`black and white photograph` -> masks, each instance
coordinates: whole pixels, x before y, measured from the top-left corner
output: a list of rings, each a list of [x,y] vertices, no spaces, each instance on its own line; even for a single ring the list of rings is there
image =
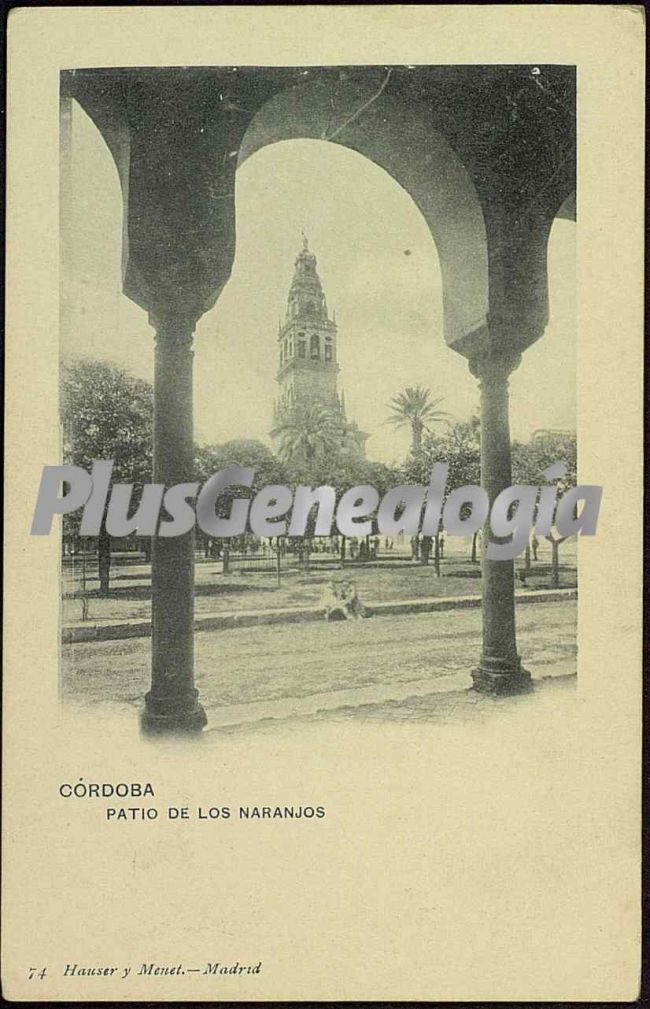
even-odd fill
[[[104,516],[96,539],[83,534],[80,509],[63,518],[61,691],[65,702],[100,709],[103,703],[144,706],[144,731],[192,731],[304,715],[310,718],[414,719],[486,716],[492,697],[550,690],[559,704],[576,677],[577,537],[533,525],[515,560],[489,560],[484,531],[474,523],[468,536],[448,535],[441,521],[385,535],[372,508],[358,535],[344,535],[314,507],[297,533],[278,518],[280,534],[256,535],[248,518],[238,535],[214,536],[200,529],[175,538],[139,535],[137,504],[144,484],[199,484],[230,466],[255,470],[245,501],[267,486],[332,488],[338,502],[351,487],[371,486],[382,496],[395,487],[428,485],[435,462],[449,466],[443,498],[467,485],[484,485],[492,500],[509,485],[546,485],[546,467],[564,463],[559,491],[576,484],[575,214],[576,68],[544,66],[229,67],[74,70],[61,73],[61,416],[64,462],[90,470],[94,460],[113,460],[112,481],[133,486],[124,536],[111,536]],[[230,485],[217,501],[224,518],[243,490]]]

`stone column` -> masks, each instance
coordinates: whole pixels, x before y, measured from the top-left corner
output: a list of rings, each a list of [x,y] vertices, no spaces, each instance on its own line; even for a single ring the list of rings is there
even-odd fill
[[[503,542],[503,538],[492,536],[488,519],[483,531],[482,554],[482,619],[483,623],[482,650],[479,666],[472,673],[474,689],[491,694],[511,694],[525,692],[531,688],[530,674],[522,668],[516,645],[514,560],[488,560],[486,550],[488,541]],[[492,352],[470,360],[470,371],[479,378],[481,394],[481,482],[488,494],[491,506],[498,494],[512,484],[511,446],[509,426],[509,402],[508,387],[509,375],[520,363],[521,355]]]
[[[170,538],[154,537],[152,555],[152,680],[141,721],[143,732],[199,732],[208,720],[199,702],[193,674],[194,604],[194,530],[184,535]],[[193,426],[193,356],[192,343],[195,318],[170,314],[163,319],[150,319],[155,327],[154,410],[154,482],[169,486],[192,481],[194,465]]]

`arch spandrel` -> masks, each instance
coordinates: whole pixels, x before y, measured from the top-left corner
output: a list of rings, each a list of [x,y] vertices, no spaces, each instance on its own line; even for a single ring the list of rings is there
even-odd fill
[[[557,211],[556,218],[577,222],[577,214],[576,193],[575,190],[570,192]]]

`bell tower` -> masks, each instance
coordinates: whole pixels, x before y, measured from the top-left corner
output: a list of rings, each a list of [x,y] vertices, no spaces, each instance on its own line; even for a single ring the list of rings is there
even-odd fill
[[[317,400],[321,401],[341,423],[341,447],[365,455],[364,444],[368,436],[347,420],[343,398],[338,393],[337,327],[335,321],[329,317],[326,299],[317,270],[316,256],[310,251],[307,239],[303,232],[301,250],[295,260],[295,269],[288,296],[285,320],[279,324],[277,339],[278,355],[278,368],[276,377],[279,387],[279,395],[274,406],[274,422],[299,405]]]
[[[277,379],[280,389],[275,413],[280,413],[295,406],[301,401],[319,399],[338,413],[341,407],[337,392],[337,377],[339,370],[337,359],[337,329],[334,321],[329,319],[326,301],[317,270],[316,256],[309,250],[307,238],[303,234],[303,247],[295,261],[295,270],[288,297],[285,321],[280,325],[277,339],[278,347],[278,364]]]

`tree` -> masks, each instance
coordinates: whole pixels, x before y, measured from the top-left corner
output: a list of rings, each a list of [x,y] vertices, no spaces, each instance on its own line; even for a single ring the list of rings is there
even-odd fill
[[[420,386],[408,387],[390,400],[388,407],[392,412],[386,421],[397,428],[410,427],[412,439],[411,451],[414,456],[421,451],[423,434],[434,424],[443,420],[449,416],[445,411],[437,410],[437,405],[443,401],[444,397],[440,397],[432,401],[430,397],[430,389]]]
[[[469,420],[455,423],[442,438],[442,455],[449,463],[448,486],[450,491],[469,485],[480,485],[481,478],[480,417],[475,413]],[[478,563],[477,550],[478,531],[472,535],[471,556],[472,563]]]
[[[314,479],[318,465],[329,456],[340,451],[342,443],[342,427],[339,419],[332,410],[319,400],[308,402],[299,402],[278,419],[271,433],[279,442],[278,454],[282,461],[303,472],[307,479]]]
[[[447,492],[469,485],[480,484],[480,418],[476,414],[467,420],[459,421],[449,425],[442,435],[428,434],[423,440],[421,451],[406,461],[404,471],[407,482],[422,484],[428,483],[433,465],[437,462],[444,462],[448,464]],[[439,574],[439,564],[440,546],[438,531],[434,539],[434,558],[436,566],[436,573]],[[471,558],[473,563],[477,562],[477,544],[478,532],[472,535],[472,549]]]
[[[254,439],[234,439],[219,445],[197,445],[195,451],[195,478],[199,483],[203,483],[221,469],[231,466],[250,467],[256,471],[251,496],[265,485],[286,482],[286,467],[273,453],[269,447]]]
[[[319,460],[317,472],[313,472],[306,477],[299,467],[295,470],[290,468],[291,479],[294,484],[307,483],[313,486],[325,485],[334,488],[337,507],[343,494],[353,487],[360,485],[369,485],[376,488],[380,497],[388,490],[400,482],[399,470],[381,463],[369,461],[359,454],[340,448]],[[313,510],[308,521],[304,547],[308,549],[315,522],[315,514]],[[341,564],[345,563],[347,547],[344,534],[338,534]],[[369,516],[374,520],[376,516]]]
[[[536,485],[544,482],[543,471],[548,467],[559,462],[566,463],[567,471],[564,477],[557,481],[558,496],[564,494],[568,488],[576,485],[577,475],[577,442],[575,432],[541,432],[526,443],[514,442],[512,452],[514,481],[521,484]],[[567,537],[561,536],[551,530],[545,537],[551,545],[552,555],[552,587],[560,587],[559,569],[559,547]]]
[[[287,480],[287,471],[285,466],[265,444],[253,439],[235,439],[219,445],[204,445],[195,447],[195,480],[202,484],[219,471],[228,467],[237,466],[244,468],[252,468],[256,471],[251,488],[232,486],[227,488],[220,494],[217,509],[219,515],[224,518],[229,514],[233,501],[237,498],[252,499],[259,490],[268,485],[285,484]]]
[[[106,362],[84,358],[76,358],[63,366],[61,377],[61,417],[63,432],[63,455],[65,462],[90,470],[94,459],[114,460],[113,480],[138,486],[151,480],[152,464],[153,392],[151,385]],[[98,544],[98,559],[101,595],[108,595],[110,576],[110,538],[102,521]],[[77,516],[65,516],[63,530],[72,531],[76,529]]]

